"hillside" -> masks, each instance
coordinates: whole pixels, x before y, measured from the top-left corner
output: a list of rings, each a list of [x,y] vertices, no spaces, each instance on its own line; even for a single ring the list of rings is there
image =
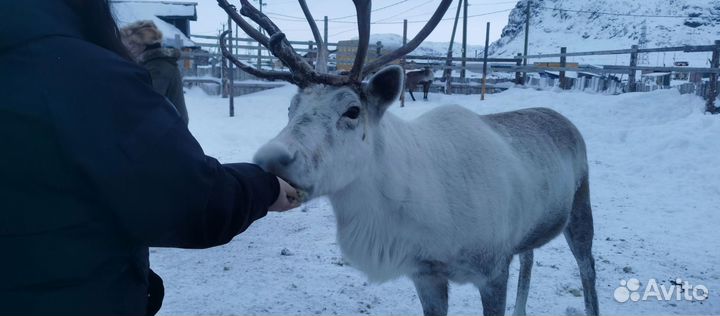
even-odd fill
[[[546,53],[557,53],[562,46],[568,47],[568,51],[583,51],[627,48],[644,40],[647,48],[658,47],[692,45],[707,45],[720,38],[720,0],[593,0],[531,0],[529,54]],[[508,23],[504,28],[500,39],[490,46],[490,55],[500,57],[508,57],[522,52],[524,43],[525,8],[528,0],[521,0],[510,13]],[[692,66],[706,66],[710,53],[685,54],[681,53],[655,53],[646,57],[647,64],[672,64],[673,59],[690,61]],[[626,63],[627,56],[605,56],[575,57],[574,61],[592,63]],[[643,24],[645,28],[645,37],[643,38]]]
[[[425,41],[420,44],[421,45],[410,54],[412,55],[433,56],[444,57],[448,54],[447,53],[449,42],[439,42]],[[379,41],[387,48],[396,48],[402,46],[402,36],[395,34],[372,34],[370,38],[370,43],[375,43]],[[475,57],[476,50],[480,55],[484,47],[480,45],[468,45],[468,50],[467,57]],[[461,44],[459,34],[453,47],[453,55],[457,57],[461,57]]]

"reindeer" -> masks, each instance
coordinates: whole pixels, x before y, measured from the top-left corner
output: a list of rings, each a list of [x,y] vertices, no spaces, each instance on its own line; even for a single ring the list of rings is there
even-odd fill
[[[415,49],[440,21],[453,0],[442,0],[437,10],[418,34],[404,46],[365,65],[369,39],[371,5],[369,0],[354,0],[358,18],[359,40],[357,55],[348,75],[320,73],[310,67],[294,50],[278,27],[268,18],[244,0],[240,12],[266,30],[269,38],[250,26],[226,0],[217,1],[244,31],[264,45],[292,71],[284,72],[255,69],[241,62],[227,50],[224,33],[220,41],[222,53],[237,66],[263,78],[287,80],[300,87],[290,103],[287,127],[255,153],[254,161],[266,170],[282,177],[304,192],[307,199],[328,196],[336,217],[338,243],[345,258],[370,279],[379,282],[407,275],[414,283],[425,315],[446,315],[448,307],[448,282],[471,283],[479,287],[484,315],[504,315],[509,265],[515,254],[521,259],[515,314],[525,314],[534,250],[563,232],[579,267],[586,313],[598,315],[594,261],[592,254],[593,223],[589,197],[588,168],[584,141],[576,127],[562,115],[549,109],[537,108],[487,115],[479,115],[460,106],[437,107],[411,122],[403,120],[387,111],[403,90],[404,70],[398,66],[381,67]],[[314,24],[312,15],[305,13],[308,23]],[[366,84],[361,81],[372,73]]]
[[[429,90],[432,83],[434,79],[434,74],[430,66],[425,66],[423,70],[419,70],[407,72],[405,78],[405,87],[408,91],[413,101],[417,101],[416,100],[412,92],[417,88],[418,83],[422,84],[423,90],[423,99],[427,100]]]

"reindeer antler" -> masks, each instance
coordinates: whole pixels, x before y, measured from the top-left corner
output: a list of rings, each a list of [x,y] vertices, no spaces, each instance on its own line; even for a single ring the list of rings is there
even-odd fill
[[[358,45],[355,58],[349,75],[352,80],[361,81],[362,69],[366,60],[369,42],[370,32],[371,4],[371,0],[353,0],[356,8],[356,12],[359,37]]]
[[[261,78],[275,80],[273,79],[278,79],[287,81],[296,84],[301,84],[296,82],[295,82],[294,78],[291,73],[287,72],[274,71],[270,71],[254,68],[244,63],[236,58],[227,48],[226,42],[226,38],[230,31],[230,30],[222,32],[219,39],[219,43],[222,54],[235,65],[240,69],[253,75]]]
[[[414,38],[401,47],[387,54],[380,57],[364,67],[363,72],[363,76],[371,73],[377,70],[384,65],[393,61],[401,58],[416,49],[429,35],[440,22],[450,6],[453,0],[443,0],[440,4],[435,12],[426,24]]]
[[[363,67],[367,56],[370,32],[371,0],[353,0],[356,9],[359,34],[358,46],[354,62],[349,75],[336,75],[317,72],[297,53],[286,38],[284,33],[264,14],[251,5],[248,0],[240,0],[242,6],[239,14],[234,6],[230,5],[227,0],[217,0],[218,4],[242,30],[269,50],[289,68],[290,72],[271,71],[254,68],[241,62],[228,51],[225,42],[228,32],[221,33],[220,44],[222,54],[241,69],[261,78],[286,80],[301,87],[316,83],[338,86],[353,84],[359,84],[366,75],[414,50],[432,31],[437,25],[451,4],[452,0],[443,0],[430,20],[416,36],[407,44]],[[269,34],[269,38],[253,27],[240,15],[244,15],[256,23]],[[312,16],[306,12],[306,6],[303,0],[299,0],[308,21],[313,26]]]
[[[231,18],[241,29],[268,49],[286,65],[292,72],[286,72],[270,71],[254,68],[248,72],[259,77],[269,79],[279,79],[291,82],[303,88],[312,83],[319,83],[331,85],[345,85],[351,83],[350,77],[316,72],[294,49],[287,40],[279,28],[264,14],[256,9],[246,0],[240,0],[242,5],[240,13],[248,17],[263,28],[270,36],[269,38],[250,25],[227,0],[217,0],[219,6],[228,13]],[[226,48],[222,50],[223,55],[240,68],[245,70],[251,67],[237,60]],[[224,46],[224,36],[220,43]]]

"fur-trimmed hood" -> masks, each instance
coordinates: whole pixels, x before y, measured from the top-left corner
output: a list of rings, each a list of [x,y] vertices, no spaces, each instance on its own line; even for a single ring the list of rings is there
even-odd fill
[[[142,52],[136,59],[138,63],[143,64],[148,62],[152,60],[161,59],[168,59],[173,62],[177,62],[181,54],[179,50],[174,48],[155,48]]]
[[[149,20],[141,20],[130,24],[120,29],[123,42],[134,58],[138,59],[140,55],[144,53],[147,45],[159,44],[162,42],[163,36],[162,32],[157,27],[153,21]]]

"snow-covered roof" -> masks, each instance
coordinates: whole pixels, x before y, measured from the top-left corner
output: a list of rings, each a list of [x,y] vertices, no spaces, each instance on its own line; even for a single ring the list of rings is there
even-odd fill
[[[668,72],[656,72],[654,73],[649,73],[643,74],[640,76],[647,77],[659,77],[664,76],[672,74]]]
[[[152,20],[163,33],[163,44],[171,46],[176,46],[175,36],[179,34],[183,47],[192,46],[197,45],[173,25],[162,20],[160,17],[168,18],[171,17],[186,17],[190,20],[197,20],[196,5],[198,4],[194,2],[177,2],[137,0],[111,0],[111,5],[115,15],[116,21],[120,27],[124,26],[139,20]]]
[[[197,20],[196,8],[197,4],[196,2],[178,2],[162,1],[140,0],[112,0],[111,3],[115,6],[123,4],[124,5],[130,5],[146,13],[161,17],[186,17],[193,21]]]

